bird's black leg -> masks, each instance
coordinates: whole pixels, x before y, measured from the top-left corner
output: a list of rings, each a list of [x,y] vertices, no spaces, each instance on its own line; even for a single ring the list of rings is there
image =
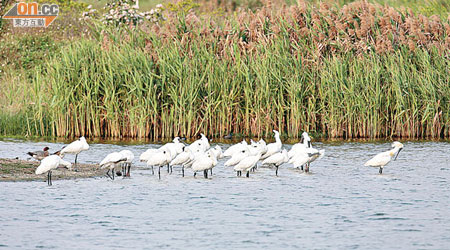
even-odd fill
[[[47,176],[48,174],[47,179],[48,186],[50,186],[50,171],[48,171]]]
[[[173,170],[173,166],[170,166],[170,174],[172,174]]]
[[[249,172],[251,171],[247,171],[246,177],[249,178]]]
[[[75,161],[74,166],[75,164],[74,170],[75,168],[75,172],[78,172],[77,159],[78,154],[76,154]]]
[[[185,174],[184,171],[184,165],[182,165],[182,176],[183,178]]]
[[[195,171],[194,174],[194,178],[195,178],[197,173]]]
[[[114,174],[115,169],[112,169],[111,173],[112,171],[112,180],[114,180],[115,176],[115,172]]]
[[[152,175],[154,175],[154,169],[152,165]]]
[[[213,172],[211,167],[210,172],[210,173],[212,177]]]
[[[309,165],[310,167],[309,163],[307,163],[305,168],[305,172],[308,173],[309,173]]]
[[[158,175],[160,180],[161,178],[160,172],[161,166],[159,166],[158,171]]]
[[[379,169],[379,174],[382,174],[383,168],[381,166]]]
[[[106,174],[111,180],[113,178],[109,175],[110,169],[108,169],[108,172],[107,170]]]
[[[50,178],[50,185],[52,185],[52,171],[49,171],[50,175],[49,174]]]
[[[276,168],[276,176],[278,176],[278,170],[279,166],[275,166]]]
[[[168,174],[169,172],[170,167],[169,164],[167,164],[167,170]]]
[[[127,177],[130,177],[131,163],[128,163],[128,166]]]
[[[303,172],[304,168],[302,164],[301,167],[300,167]]]

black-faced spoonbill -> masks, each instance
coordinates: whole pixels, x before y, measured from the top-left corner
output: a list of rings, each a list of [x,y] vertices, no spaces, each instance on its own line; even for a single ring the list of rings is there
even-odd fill
[[[152,155],[152,157],[147,161],[147,165],[152,167],[152,173],[154,173],[153,171],[153,167],[156,166],[158,167],[158,176],[160,180],[161,178],[160,171],[161,167],[169,164],[172,159],[172,157],[169,150],[161,150],[163,151],[159,151]]]
[[[234,166],[234,170],[237,171],[237,175],[240,176],[241,176],[243,171],[247,172],[246,173],[246,176],[248,179],[250,170],[255,166],[260,159],[261,158],[261,154],[260,152],[256,155],[252,155],[245,158],[236,165]]]
[[[109,168],[106,174],[112,180],[114,180],[115,172],[115,167],[120,166],[122,163],[127,161],[127,157],[118,152],[114,152],[109,154],[100,162],[100,165],[101,169]],[[112,176],[109,175],[110,170],[112,172]]]
[[[280,137],[279,132],[275,130],[273,130],[275,139],[276,141],[267,145],[267,152],[263,155],[261,156],[261,160],[265,159],[274,154],[281,151],[282,145],[282,143]]]
[[[278,176],[278,170],[279,166],[289,161],[288,153],[286,149],[281,150],[283,151],[274,154],[269,157],[262,162],[262,165],[271,165],[275,166],[276,170],[276,176]]]
[[[396,160],[400,152],[403,148],[403,144],[397,141],[394,141],[391,146],[394,148],[390,150],[385,152],[383,152],[378,154],[364,164],[364,166],[377,167],[379,167],[379,174],[382,174],[383,169],[392,159],[395,156],[394,160]]]
[[[62,148],[59,154],[62,158],[66,154],[75,154],[75,168],[77,163],[77,158],[78,154],[89,149],[89,146],[84,136],[83,136],[78,139],[79,140],[74,141],[68,145]]]
[[[35,159],[40,161],[46,157],[49,156],[49,147],[44,147],[42,151],[41,150],[32,152],[31,152],[26,153]]]
[[[130,172],[132,163],[134,159],[134,154],[129,150],[123,150],[119,152],[119,153],[126,158],[126,162],[125,160],[122,164],[122,174],[124,178],[126,177],[130,177]]]
[[[52,185],[52,178],[51,180],[52,170],[58,169],[57,168],[61,165],[68,169],[72,168],[71,167],[71,163],[63,160],[61,158],[59,155],[53,155],[46,157],[43,159],[38,167],[35,172],[37,175],[45,173],[47,173],[47,181],[49,186]]]
[[[202,171],[203,171],[204,175],[204,178],[208,178],[208,170],[209,170],[216,166],[217,162],[217,160],[215,156],[212,152],[208,151],[208,152],[198,156],[194,161],[191,167],[194,172],[194,177],[196,176],[197,172]]]

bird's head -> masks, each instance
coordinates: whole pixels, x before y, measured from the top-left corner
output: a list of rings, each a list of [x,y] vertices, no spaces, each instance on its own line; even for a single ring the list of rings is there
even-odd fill
[[[49,149],[49,147],[44,147],[43,151],[48,151]]]
[[[397,141],[394,141],[391,146],[394,148],[398,149],[397,153],[394,159],[395,160],[396,160],[400,152],[403,148],[403,144]]]

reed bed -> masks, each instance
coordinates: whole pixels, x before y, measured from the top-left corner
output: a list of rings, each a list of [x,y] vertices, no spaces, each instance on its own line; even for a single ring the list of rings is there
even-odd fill
[[[128,28],[119,30],[98,26],[93,27],[94,39],[82,39],[68,45],[43,66],[35,68],[29,90],[35,103],[29,118],[36,131],[27,131],[31,134],[62,136],[122,137],[159,139],[182,135],[191,137],[203,132],[214,138],[231,132],[254,136],[270,136],[272,129],[279,129],[284,136],[297,138],[304,130],[331,138],[369,138],[392,137],[419,138],[450,138],[450,83],[450,28],[449,21],[436,16],[427,17],[406,11],[399,12],[389,7],[363,2],[351,3],[337,10],[325,4],[314,6],[300,1],[297,5],[273,7],[271,1],[256,11],[241,11],[222,16],[200,15],[192,11],[185,13],[167,13],[167,21],[161,24]]]

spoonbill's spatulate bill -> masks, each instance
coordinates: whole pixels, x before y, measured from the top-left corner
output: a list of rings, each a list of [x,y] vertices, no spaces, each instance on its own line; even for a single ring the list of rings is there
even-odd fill
[[[37,175],[47,173],[47,181],[49,186],[52,185],[52,180],[51,176],[52,174],[52,170],[54,170],[61,166],[65,167],[66,168],[71,169],[71,163],[68,162],[61,159],[62,158],[58,155],[53,155],[46,157],[43,159],[38,167],[35,172]]]
[[[382,174],[384,166],[386,166],[392,159],[395,156],[394,160],[396,160],[400,152],[403,148],[403,144],[397,141],[394,141],[391,146],[394,148],[390,150],[385,152],[383,152],[378,154],[364,164],[364,166],[377,167],[379,167],[379,174]]]

